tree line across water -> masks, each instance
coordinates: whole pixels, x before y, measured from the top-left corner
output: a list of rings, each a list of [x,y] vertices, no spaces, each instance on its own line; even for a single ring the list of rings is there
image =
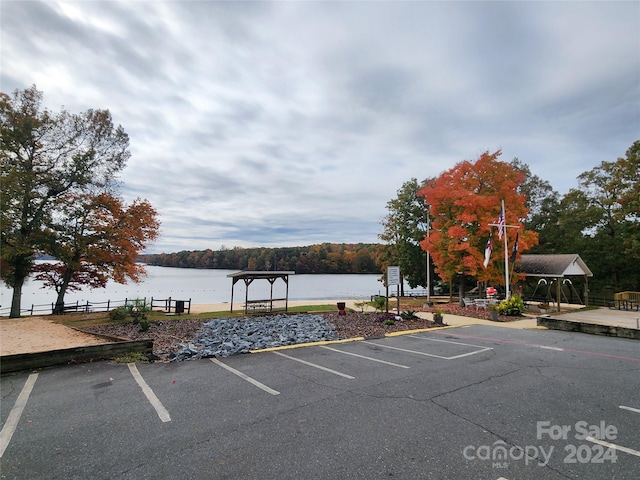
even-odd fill
[[[276,270],[294,271],[298,274],[379,274],[381,266],[379,258],[382,245],[376,244],[367,244],[323,243],[309,246],[274,248],[247,248],[235,247],[230,249],[187,251],[147,255],[141,257],[142,261],[149,265],[184,268],[269,271]]]

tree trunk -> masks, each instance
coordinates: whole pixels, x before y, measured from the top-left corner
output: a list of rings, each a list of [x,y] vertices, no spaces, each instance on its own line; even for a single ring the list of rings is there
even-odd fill
[[[68,268],[66,268],[64,276],[63,281],[59,288],[55,306],[53,313],[55,315],[60,315],[64,314],[64,297],[66,293],[69,284],[73,275],[74,271]]]
[[[64,314],[64,296],[66,292],[66,288],[60,288],[59,292],[58,293],[55,305],[53,312],[54,315],[60,315]]]
[[[13,287],[12,301],[11,306],[9,318],[19,318],[21,315],[21,303],[22,287],[24,282],[24,278],[20,281],[15,283]]]
[[[14,267],[11,277],[11,286],[13,290],[11,308],[9,318],[19,318],[21,315],[21,304],[22,288],[24,283],[30,272],[32,263],[31,256],[19,255],[15,259],[13,267]]]
[[[464,275],[460,275],[459,288],[459,305],[464,308],[464,302],[463,297],[464,299],[465,283],[465,277]]]

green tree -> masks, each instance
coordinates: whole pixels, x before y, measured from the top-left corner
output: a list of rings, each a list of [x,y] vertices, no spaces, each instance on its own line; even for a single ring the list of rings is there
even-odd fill
[[[517,192],[526,198],[525,205],[528,211],[527,217],[521,220],[525,229],[537,232],[539,236],[539,243],[531,248],[531,253],[559,253],[556,233],[554,227],[558,220],[560,209],[560,194],[554,190],[550,183],[533,174],[528,166],[516,158],[509,163],[514,169],[524,174],[524,180],[517,188]]]
[[[625,158],[620,158],[613,162],[604,161],[598,166],[578,176],[579,188],[570,190],[562,199],[560,216],[555,226],[557,240],[564,248],[566,252],[578,252],[594,272],[595,277],[592,286],[599,288],[609,286],[615,290],[640,290],[640,271],[637,266],[640,262],[640,212],[638,208],[640,190],[640,141],[636,141],[629,149]]]
[[[426,286],[426,255],[420,245],[420,241],[426,236],[427,220],[427,210],[424,198],[417,194],[424,182],[419,185],[417,179],[413,178],[409,181],[405,182],[397,192],[397,197],[387,202],[387,208],[389,212],[382,221],[384,231],[377,236],[387,244],[384,250],[384,258],[386,265],[398,265],[402,276],[412,289],[418,286]],[[400,283],[402,289],[404,281]]]
[[[22,286],[32,270],[35,255],[42,250],[43,227],[52,217],[61,198],[71,192],[80,192],[90,187],[107,191],[113,183],[115,176],[125,165],[130,155],[128,137],[121,126],[114,127],[109,110],[91,110],[78,114],[72,114],[64,110],[54,113],[42,108],[43,94],[34,87],[23,90],[16,90],[12,96],[0,92],[1,152],[1,228],[0,243],[2,263],[1,276],[6,285],[13,289],[10,317],[20,316]]]

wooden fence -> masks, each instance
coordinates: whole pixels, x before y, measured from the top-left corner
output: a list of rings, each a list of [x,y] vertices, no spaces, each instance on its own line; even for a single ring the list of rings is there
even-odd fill
[[[64,313],[80,313],[107,312],[119,307],[125,307],[134,305],[140,302],[151,305],[152,310],[158,309],[167,313],[179,314],[184,313],[190,313],[191,305],[191,299],[185,300],[173,299],[170,297],[167,299],[154,299],[152,296],[149,303],[145,297],[141,298],[118,300],[115,301],[109,300],[102,302],[93,302],[89,301],[64,304]],[[48,304],[32,305],[26,309],[21,309],[20,316],[46,315],[53,314],[55,307],[55,303]],[[10,307],[0,308],[0,316],[8,316],[10,312]]]

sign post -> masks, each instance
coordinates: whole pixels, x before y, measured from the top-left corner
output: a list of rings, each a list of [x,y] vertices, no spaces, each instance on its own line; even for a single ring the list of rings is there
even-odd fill
[[[400,312],[400,295],[399,291],[400,279],[400,266],[388,266],[387,269],[387,314],[388,312],[388,287],[396,285],[396,291],[397,305],[398,315]]]

